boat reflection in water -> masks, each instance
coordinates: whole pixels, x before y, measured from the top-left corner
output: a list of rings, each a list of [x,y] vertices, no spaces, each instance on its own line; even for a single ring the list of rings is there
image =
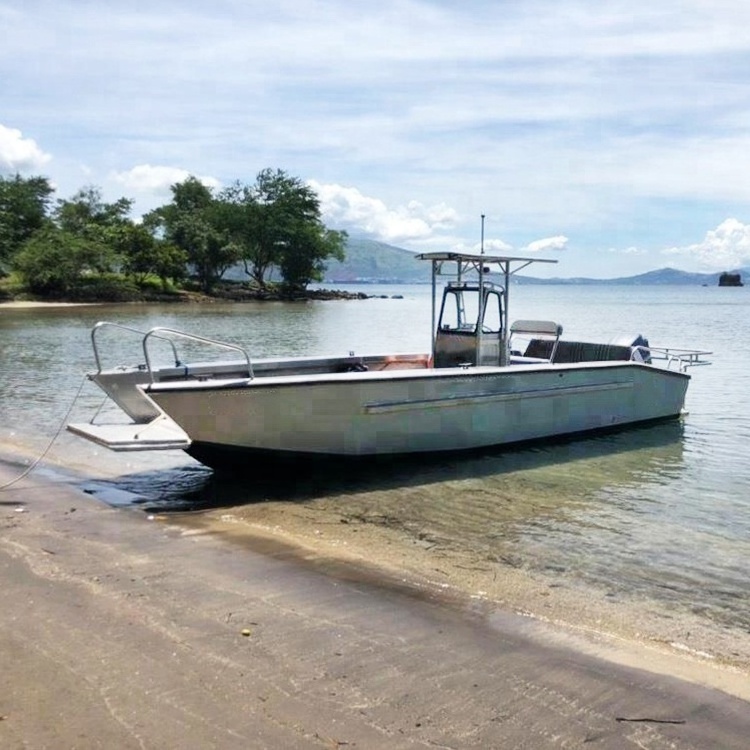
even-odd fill
[[[460,454],[415,454],[359,463],[328,461],[302,463],[296,471],[279,474],[274,464],[256,466],[244,475],[216,473],[197,465],[125,475],[109,482],[88,483],[89,492],[105,494],[107,486],[120,491],[122,497],[152,512],[200,511],[266,502],[346,504],[395,505],[408,515],[415,511],[414,503],[403,503],[404,497],[420,494],[429,498],[422,508],[427,512],[430,506],[458,506],[467,520],[478,515],[477,505],[491,508],[494,503],[525,505],[533,498],[546,498],[554,506],[582,502],[618,488],[634,488],[666,483],[679,472],[682,461],[684,428],[681,420],[672,420],[584,438],[558,439],[509,448],[495,448]]]

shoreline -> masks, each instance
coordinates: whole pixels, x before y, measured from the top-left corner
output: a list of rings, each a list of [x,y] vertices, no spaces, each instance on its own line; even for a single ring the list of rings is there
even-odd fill
[[[32,309],[55,308],[93,306],[107,303],[95,302],[91,303],[87,302],[51,302],[29,301],[12,300],[10,301],[0,301],[0,309],[4,308],[11,309]]]
[[[468,607],[449,593],[423,589],[418,579],[385,573],[381,568],[339,559],[256,533],[253,541],[222,536],[186,523],[191,519],[110,507],[81,491],[74,479],[55,479],[34,473],[0,495],[0,578],[5,602],[0,615],[0,745],[11,747],[79,746],[89,741],[124,749],[185,746],[230,750],[251,747],[355,747],[431,748],[533,747],[538,750],[581,746],[596,739],[598,747],[745,748],[750,722],[746,700],[734,697],[728,685],[706,686],[710,679],[684,680],[672,661],[639,649],[634,657],[590,645],[552,625],[502,610]],[[19,466],[0,461],[0,484],[12,478]]]
[[[507,612],[550,627],[563,639],[571,638],[596,653],[609,654],[627,664],[648,668],[650,661],[658,661],[667,674],[711,685],[750,701],[750,633],[717,624],[707,617],[672,610],[662,602],[614,595],[556,572],[522,568],[503,555],[480,556],[476,550],[458,548],[426,527],[389,523],[390,519],[366,510],[377,497],[366,495],[356,504],[345,490],[336,489],[330,498],[326,489],[298,502],[275,498],[273,488],[247,498],[247,504],[235,505],[245,495],[217,490],[221,504],[217,509],[176,512],[149,511],[167,523],[216,536],[232,544],[278,543],[292,550],[301,561],[337,570],[349,566],[356,571],[368,570],[377,575],[432,596],[447,597],[465,611],[482,609],[489,617],[498,612]],[[42,466],[58,466],[63,474],[75,472],[77,486],[113,483],[114,495],[128,495],[116,487],[119,476],[133,470],[132,455],[104,452],[105,461],[101,461],[101,449],[83,442],[78,450],[60,450],[60,444],[47,455]],[[168,471],[193,461],[183,454],[169,451],[159,455],[159,464],[150,464],[149,471]],[[36,449],[0,441],[0,450],[11,454],[21,468],[36,458]],[[391,507],[413,503],[409,492],[392,496]],[[114,500],[120,510],[139,507],[125,500]],[[96,501],[107,504],[105,492]],[[79,445],[78,439],[69,436],[72,445]]]
[[[354,292],[334,289],[322,288],[291,292],[283,292],[272,289],[245,289],[229,290],[222,294],[210,295],[198,292],[185,292],[168,297],[158,296],[151,298],[119,300],[69,301],[41,300],[0,300],[0,309],[33,309],[56,308],[108,305],[147,305],[151,304],[180,305],[200,304],[205,305],[231,303],[274,302],[292,302],[362,300],[371,298],[374,296],[361,291]]]

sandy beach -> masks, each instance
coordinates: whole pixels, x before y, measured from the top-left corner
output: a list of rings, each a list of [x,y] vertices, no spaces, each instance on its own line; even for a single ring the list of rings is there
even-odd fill
[[[19,309],[49,308],[60,307],[67,307],[88,306],[100,303],[55,302],[23,301],[7,301],[5,302],[0,302],[0,308]]]
[[[746,676],[734,670],[634,642],[583,633],[458,595],[451,587],[430,586],[417,570],[405,576],[397,563],[390,569],[323,547],[306,546],[257,526],[254,534],[213,534],[204,515],[169,517],[106,506],[54,472],[35,473],[0,492],[0,584],[4,593],[0,617],[0,746],[10,748],[74,747],[78,748],[453,747],[745,748],[750,725]],[[12,480],[24,467],[9,456],[0,466],[0,485]],[[221,523],[238,525],[228,513]]]

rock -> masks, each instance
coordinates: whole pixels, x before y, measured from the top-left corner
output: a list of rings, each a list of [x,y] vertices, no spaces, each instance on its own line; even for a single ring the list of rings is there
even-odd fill
[[[744,285],[741,279],[741,274],[725,272],[720,275],[718,285],[721,286],[729,286],[740,287]]]

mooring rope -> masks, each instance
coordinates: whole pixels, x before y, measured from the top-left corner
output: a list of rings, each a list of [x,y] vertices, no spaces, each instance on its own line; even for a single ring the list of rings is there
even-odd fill
[[[69,407],[64,415],[58,428],[46,447],[43,451],[20,475],[9,481],[0,485],[0,491],[4,491],[8,489],[31,473],[47,455],[56,441],[64,430],[70,415],[88,380],[88,376],[84,376]]]

